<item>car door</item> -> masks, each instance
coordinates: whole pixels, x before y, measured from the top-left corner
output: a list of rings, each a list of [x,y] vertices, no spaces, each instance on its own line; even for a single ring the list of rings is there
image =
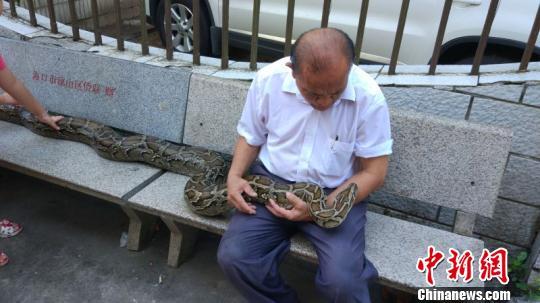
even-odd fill
[[[422,0],[415,0],[410,2],[399,60],[401,62],[411,64],[425,64],[430,59],[442,11],[444,1]],[[370,1],[368,9],[368,15],[366,24],[361,57],[364,61],[388,63],[390,60],[401,7],[403,0],[386,0],[384,1]],[[285,34],[287,10],[287,0],[261,0],[259,24],[259,36],[283,42]],[[332,0],[329,19],[329,26],[343,29],[355,42],[357,33],[359,17],[361,8],[361,1],[339,0]],[[293,32],[293,40],[306,30],[320,27],[324,0],[296,0],[295,5]],[[253,1],[243,0],[230,0],[230,30],[241,33],[247,36],[251,35]],[[481,2],[481,0],[457,0],[454,2]],[[220,0],[220,7],[222,7],[222,0]]]

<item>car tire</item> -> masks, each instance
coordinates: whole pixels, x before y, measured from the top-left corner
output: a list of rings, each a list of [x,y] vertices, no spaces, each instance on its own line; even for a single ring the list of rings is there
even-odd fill
[[[491,54],[486,54],[482,57],[482,61],[481,63],[482,65],[489,64],[498,64],[507,63],[518,62],[515,58],[511,58],[508,56],[501,55],[493,53]],[[474,55],[472,55],[457,60],[452,64],[465,65],[469,65],[473,64],[474,59]]]
[[[171,25],[172,33],[173,49],[180,52],[191,53],[193,49],[193,27],[191,23],[192,19],[192,11],[193,6],[191,0],[171,0]],[[200,47],[201,55],[211,55],[210,29],[210,22],[208,16],[204,10],[204,6],[201,6],[200,15]],[[160,1],[156,14],[156,26],[159,32],[163,46],[166,46],[165,33],[165,10],[164,12],[165,1]]]

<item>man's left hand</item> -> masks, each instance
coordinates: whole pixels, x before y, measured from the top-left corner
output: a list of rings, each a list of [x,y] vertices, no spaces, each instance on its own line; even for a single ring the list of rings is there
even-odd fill
[[[286,197],[293,207],[289,210],[278,206],[274,200],[270,199],[266,207],[271,213],[278,217],[286,219],[292,221],[313,221],[308,209],[307,203],[302,200],[294,194],[287,192]]]

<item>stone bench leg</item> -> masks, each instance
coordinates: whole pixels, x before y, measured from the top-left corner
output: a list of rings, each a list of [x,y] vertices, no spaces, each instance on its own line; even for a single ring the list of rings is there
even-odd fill
[[[140,211],[138,211],[126,206],[122,206],[123,210],[129,218],[128,242],[127,245],[128,250],[136,251],[140,251],[148,241],[152,235],[154,230],[153,229],[158,219],[157,217]]]
[[[193,227],[176,222],[170,218],[162,217],[162,221],[166,224],[170,231],[170,242],[169,247],[168,260],[167,264],[172,267],[177,267],[190,256],[193,251],[196,241],[198,233],[198,229]]]
[[[473,236],[474,227],[475,223],[476,215],[474,214],[468,213],[458,210],[456,213],[453,231],[458,234],[466,236]]]

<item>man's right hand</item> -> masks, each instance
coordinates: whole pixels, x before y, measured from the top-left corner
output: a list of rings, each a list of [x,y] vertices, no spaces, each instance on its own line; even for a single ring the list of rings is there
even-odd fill
[[[234,207],[239,211],[248,214],[256,214],[256,206],[251,203],[246,202],[242,196],[242,193],[246,193],[248,195],[252,197],[256,197],[257,195],[255,191],[251,187],[247,181],[239,176],[235,175],[229,175],[227,179],[227,198],[230,204]]]

